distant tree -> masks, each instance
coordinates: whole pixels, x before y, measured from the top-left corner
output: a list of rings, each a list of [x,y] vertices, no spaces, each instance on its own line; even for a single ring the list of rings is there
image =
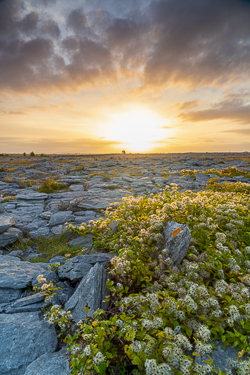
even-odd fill
[[[30,157],[31,155],[32,157],[36,155],[35,154],[33,151],[30,153]]]
[[[124,154],[126,154],[126,151],[124,150],[121,152]]]
[[[26,152],[24,152],[23,154],[24,158],[26,156]]]

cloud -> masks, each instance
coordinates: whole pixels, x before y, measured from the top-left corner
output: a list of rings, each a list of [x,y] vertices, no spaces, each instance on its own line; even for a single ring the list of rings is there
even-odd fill
[[[209,108],[202,110],[197,110],[186,112],[182,112],[177,116],[186,121],[196,122],[201,121],[219,120],[220,119],[232,121],[241,124],[250,124],[250,104],[246,104],[243,100],[235,96],[235,98],[224,99],[217,104],[212,104]]]
[[[250,137],[250,129],[234,129],[230,130],[227,130],[222,132],[234,133],[244,135],[249,135]]]
[[[155,27],[155,36],[151,54],[145,65],[144,75],[145,83],[153,85],[171,85],[180,83],[193,88],[212,85],[219,86],[242,77],[249,78],[250,46],[249,42],[250,28],[249,18],[250,14],[250,2],[233,0],[202,0],[198,1],[194,0],[160,0],[151,2],[150,9],[152,23]]]
[[[88,26],[88,22],[87,18],[82,9],[74,9],[68,16],[66,22],[68,28],[76,33],[76,34],[79,33],[85,32]]]
[[[176,107],[180,110],[187,110],[198,106],[200,102],[199,100],[194,100],[190,101],[180,102],[174,104],[174,107]]]
[[[106,83],[116,83],[119,77],[129,80],[136,79],[141,88],[165,88],[169,86],[181,85],[196,89],[207,86],[224,86],[231,82],[247,82],[250,77],[249,67],[250,59],[250,5],[248,1],[238,0],[151,0],[101,0],[85,0],[80,8],[75,1],[70,2],[63,0],[51,2],[53,6],[48,7],[52,0],[6,0],[0,2],[0,90],[24,93],[43,93],[77,91],[89,85],[97,86]],[[199,105],[194,101],[183,103],[181,110],[186,111],[189,105]]]

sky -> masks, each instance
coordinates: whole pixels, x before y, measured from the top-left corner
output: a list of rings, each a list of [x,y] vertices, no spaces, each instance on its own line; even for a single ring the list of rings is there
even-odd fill
[[[242,0],[0,0],[0,153],[73,153],[92,154],[129,152],[136,153],[213,152],[250,152],[250,1]]]

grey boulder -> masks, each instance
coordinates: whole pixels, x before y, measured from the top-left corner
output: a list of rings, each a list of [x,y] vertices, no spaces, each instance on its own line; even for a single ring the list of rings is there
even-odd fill
[[[183,224],[179,224],[176,222],[167,222],[163,230],[163,234],[164,238],[163,245],[164,248],[168,249],[168,257],[172,259],[172,263],[171,266],[178,266],[186,255],[189,246],[191,235],[188,225]]]
[[[23,261],[16,257],[6,256],[0,256],[0,288],[20,289],[24,288],[29,285],[33,278],[38,274],[43,274],[44,270],[39,264],[35,263],[31,263]]]
[[[223,349],[224,345],[225,344],[221,341],[217,340],[213,340],[206,343],[208,344],[212,342],[216,347],[218,349],[216,350],[213,349],[211,353],[207,354],[213,359],[212,367],[214,363],[215,365],[215,370],[219,371],[219,369],[224,372],[226,372],[226,369],[231,367],[229,367],[228,359],[237,360],[237,355],[239,351],[236,347],[231,346],[233,345],[229,345]],[[194,363],[201,364],[203,364],[201,360],[201,357],[195,357]],[[203,359],[204,360],[209,360],[208,356],[204,354]],[[243,354],[245,355],[241,358],[241,360],[245,360],[247,355]]]
[[[2,215],[0,215],[0,234],[6,231],[12,226],[15,224],[15,221],[13,217],[6,216]]]
[[[20,289],[2,288],[0,288],[0,304],[5,303],[9,303],[14,301],[20,298],[22,293],[22,290]]]
[[[32,239],[35,239],[41,237],[39,236],[45,237],[49,237],[50,235],[50,229],[47,227],[42,227],[36,230],[32,231],[31,230],[29,234]]]
[[[69,358],[65,349],[63,349],[58,352],[44,354],[38,358],[34,361],[28,366],[24,375],[70,375],[71,371],[69,367]]]
[[[85,276],[89,272],[93,265],[98,262],[102,264],[105,268],[112,258],[118,254],[114,253],[93,253],[95,254],[77,256],[73,258],[67,260],[64,265],[58,268],[58,274],[59,278],[63,280],[66,279],[70,279],[71,281],[75,281],[79,280]]]
[[[210,177],[210,176],[206,174],[202,173],[196,173],[195,178],[196,176],[196,183],[200,184],[201,185],[207,185],[208,181],[209,183]]]
[[[27,296],[17,300],[9,305],[5,306],[5,308],[3,309],[5,313],[11,314],[15,313],[28,312],[41,311],[41,308],[45,306],[44,301],[43,303],[44,297],[44,295],[40,293],[36,293],[29,296]]]
[[[52,215],[50,219],[49,224],[51,226],[55,226],[66,223],[72,216],[72,211],[61,211]]]
[[[16,239],[23,237],[23,232],[19,229],[10,227],[7,231],[3,232],[5,233],[0,234],[0,248],[4,247],[8,245],[12,244],[18,240]]]
[[[79,322],[79,320],[85,319],[87,315],[93,316],[94,312],[99,308],[106,310],[108,304],[102,301],[109,295],[109,291],[106,286],[108,275],[106,271],[101,264],[97,263],[95,265],[81,281],[75,292],[65,305],[65,309],[66,311],[70,310],[75,322]],[[87,304],[90,309],[88,312],[84,309]]]
[[[57,335],[54,326],[45,322],[38,312],[33,313],[1,314],[0,315],[0,335],[1,339],[0,344],[0,374],[2,375],[14,373],[14,371],[20,369],[19,373],[23,373],[23,367],[28,365],[41,355],[46,353],[55,351],[57,344]]]
[[[83,248],[87,248],[91,250],[92,248],[92,235],[88,235],[84,238],[83,236],[80,236],[76,238],[69,242],[69,246],[71,247],[76,246],[81,246]]]

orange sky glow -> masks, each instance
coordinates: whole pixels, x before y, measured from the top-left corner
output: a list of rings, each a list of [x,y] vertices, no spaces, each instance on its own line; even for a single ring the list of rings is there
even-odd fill
[[[0,0],[0,152],[17,153],[29,152],[42,153],[120,153],[124,150],[134,153],[203,152],[235,152],[250,151],[250,1],[240,0],[88,0]]]

